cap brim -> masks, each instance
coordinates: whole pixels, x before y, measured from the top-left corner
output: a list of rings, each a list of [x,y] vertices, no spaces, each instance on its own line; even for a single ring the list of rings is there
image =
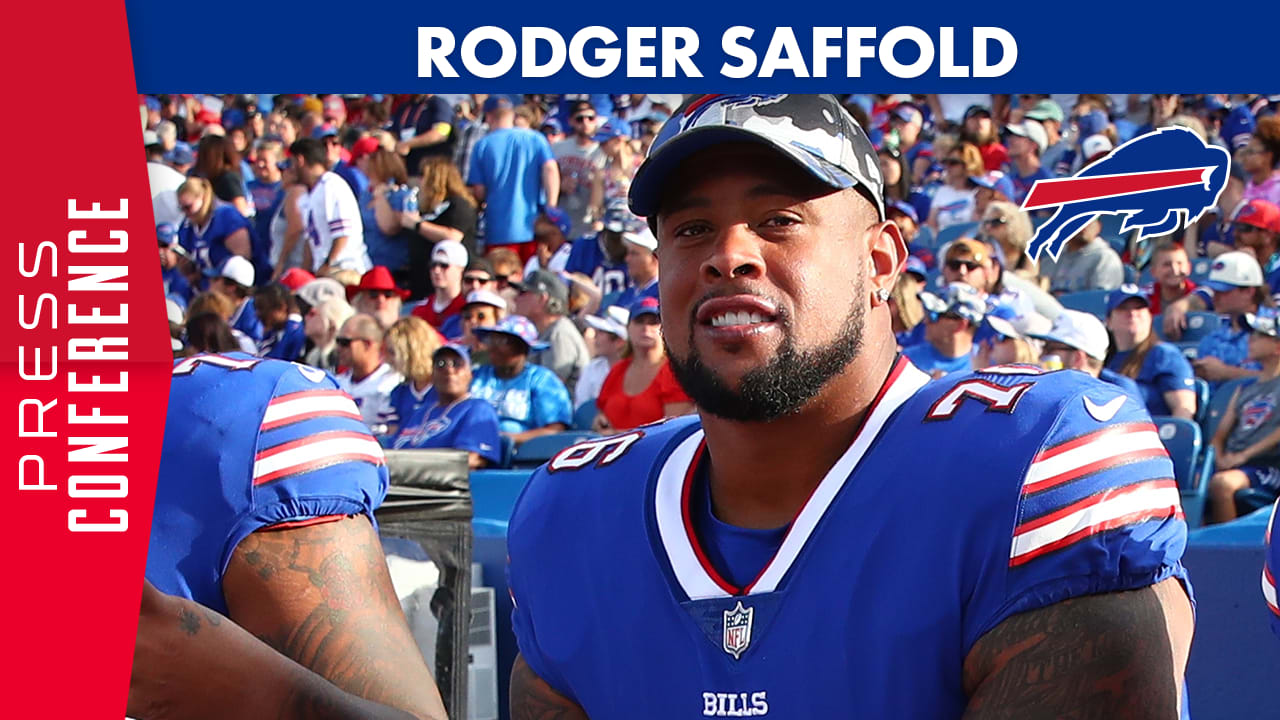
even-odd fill
[[[588,315],[583,318],[586,324],[597,331],[607,333],[625,339],[626,333],[624,328],[611,319],[603,318],[592,315]]]
[[[515,333],[494,328],[473,328],[472,333],[479,339],[483,340],[485,336],[492,334],[502,334],[516,339],[523,343],[529,348],[529,352],[541,351],[550,348],[549,343],[543,342],[535,342],[531,344],[522,337]]]
[[[1231,285],[1233,284],[1218,281],[1206,281],[1204,285],[1218,292],[1228,292],[1242,286]]]
[[[642,164],[632,182],[628,200],[631,211],[638,216],[647,217],[656,214],[667,176],[681,163],[696,152],[718,144],[734,142],[749,142],[763,145],[779,152],[800,166],[821,183],[835,190],[859,187],[877,209],[880,220],[885,217],[884,201],[849,173],[790,143],[784,143],[751,130],[739,127],[717,125],[687,130],[666,142]]]

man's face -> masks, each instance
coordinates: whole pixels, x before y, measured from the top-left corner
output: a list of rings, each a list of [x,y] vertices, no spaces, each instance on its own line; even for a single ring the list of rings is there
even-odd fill
[[[489,351],[490,363],[496,367],[502,367],[509,366],[516,361],[520,356],[527,355],[529,348],[522,340],[505,333],[492,332],[487,335],[485,345]]]
[[[1235,287],[1226,291],[1214,291],[1214,306],[1219,313],[1228,314],[1236,314],[1253,310],[1253,300],[1255,289],[1250,287]]]
[[[353,324],[349,321],[341,327],[337,337],[337,345],[339,362],[344,365],[358,367],[364,367],[371,364],[376,365],[381,358],[381,348],[375,343],[359,334]]]
[[[465,270],[462,277],[463,293],[467,293],[478,290],[482,290],[495,291],[495,286],[494,279],[489,273],[482,269]]]
[[[295,160],[294,164],[299,182],[309,187],[313,187],[324,172],[324,168],[318,165],[310,165],[306,163]]]
[[[646,248],[634,244],[630,242],[625,242],[626,249],[625,260],[629,276],[634,279],[652,277],[657,272],[657,262],[656,255]]]
[[[1064,368],[1084,371],[1096,377],[1098,373],[1091,370],[1086,353],[1067,345],[1051,341],[1047,341],[1044,345],[1041,358],[1056,355],[1061,359]]]
[[[399,295],[394,290],[363,290],[360,294],[357,310],[361,312],[365,312],[376,316],[392,308],[398,313],[401,304]]]
[[[947,284],[958,282],[965,283],[984,292],[988,292],[993,275],[990,258],[975,259],[972,255],[964,253],[953,253],[943,265],[942,272]]]
[[[590,137],[594,135],[598,126],[598,117],[593,109],[584,106],[578,109],[571,118],[571,126],[575,134],[579,137]]]
[[[330,165],[337,163],[342,158],[342,146],[337,137],[338,136],[329,136],[324,139]]]
[[[1033,155],[1037,147],[1035,143],[1028,138],[1018,135],[1010,133],[1008,137],[1008,150],[1011,157],[1025,157]]]
[[[1152,276],[1160,286],[1172,289],[1180,289],[1191,272],[1191,265],[1185,250],[1177,249],[1162,252],[1157,259],[1152,270]]]
[[[520,291],[515,300],[516,313],[527,317],[531,317],[539,313],[545,305],[546,300],[546,296],[541,293],[530,291]]]
[[[1280,339],[1275,338],[1258,332],[1254,332],[1250,334],[1248,345],[1248,359],[1255,361],[1264,362],[1271,359],[1280,351]]]
[[[433,261],[430,267],[430,275],[434,287],[452,287],[461,281],[462,268],[439,261]]]
[[[438,352],[433,363],[432,383],[439,394],[451,397],[459,396],[467,392],[471,382],[472,375],[469,365],[455,352]]]
[[[854,190],[835,192],[819,184],[784,157],[754,144],[727,144],[701,151],[674,171],[658,217],[662,330],[676,377],[701,409],[723,417],[745,421],[764,421],[797,411],[847,366],[860,351],[863,320],[869,300],[865,279],[870,262],[868,230],[878,225],[873,207]]]
[[[988,139],[992,133],[992,121],[990,117],[983,114],[979,114],[968,117],[964,122],[967,131],[975,137],[984,140]]]
[[[278,174],[277,165],[279,161],[279,156],[277,150],[273,147],[264,147],[259,149],[254,165],[254,171],[255,177],[264,182],[268,182],[274,180]]]

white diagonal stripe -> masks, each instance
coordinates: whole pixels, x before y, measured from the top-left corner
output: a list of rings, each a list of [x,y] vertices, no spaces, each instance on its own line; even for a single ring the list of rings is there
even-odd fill
[[[359,411],[350,397],[340,394],[330,395],[309,395],[277,402],[270,404],[263,416],[263,424],[286,420],[292,417],[305,415],[317,412],[330,412],[354,415],[359,418]]]
[[[1123,433],[1107,436],[1061,453],[1050,458],[1032,463],[1024,481],[1024,486],[1028,486],[1091,464],[1131,452],[1163,448],[1163,444],[1155,430],[1144,429],[1139,431]]]
[[[253,476],[255,480],[273,473],[327,458],[351,454],[361,454],[379,458],[383,457],[381,446],[371,437],[357,437],[327,438],[319,434],[314,440],[298,446],[255,461]]]
[[[728,593],[718,586],[704,570],[689,541],[682,517],[682,497],[685,475],[704,434],[702,430],[698,430],[685,439],[670,455],[661,470],[656,484],[655,517],[659,534],[675,577],[688,597],[693,600],[728,597]]]
[[[1262,590],[1267,603],[1273,608],[1280,608],[1280,605],[1277,604],[1276,590],[1274,586],[1268,579],[1265,569],[1261,579]]]
[[[1140,511],[1166,508],[1180,505],[1180,494],[1175,486],[1146,488],[1114,497],[1084,508],[1040,527],[1015,535],[1011,550],[1011,558],[1015,558],[1063,539],[1079,531]]]

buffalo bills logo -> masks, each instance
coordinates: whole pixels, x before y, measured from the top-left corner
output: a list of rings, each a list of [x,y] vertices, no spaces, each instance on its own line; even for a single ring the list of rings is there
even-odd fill
[[[757,106],[763,103],[778,101],[786,96],[782,94],[708,94],[689,103],[680,114],[674,116],[664,124],[652,144],[655,149],[686,129],[698,125],[701,118],[714,109],[719,109]]]
[[[1137,229],[1141,239],[1167,234],[1184,224],[1196,221],[1208,209],[1215,206],[1227,180],[1230,157],[1225,149],[1207,144],[1191,131],[1180,127],[1168,127],[1136,137],[1069,178],[1056,178],[1037,181],[1022,204],[1026,210],[1056,207],[1054,214],[1038,227],[1027,248],[1028,255],[1036,260],[1043,251],[1056,260],[1067,241],[1100,215],[1111,214],[1124,216],[1121,233]]]
[[[1252,431],[1267,421],[1271,416],[1275,408],[1275,401],[1269,397],[1263,397],[1254,400],[1243,407],[1240,422],[1242,431]]]

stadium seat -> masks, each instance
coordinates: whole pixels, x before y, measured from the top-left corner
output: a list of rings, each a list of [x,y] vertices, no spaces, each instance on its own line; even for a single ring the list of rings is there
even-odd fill
[[[577,408],[574,414],[573,421],[573,426],[574,430],[590,431],[598,411],[595,401],[591,400],[584,403]]]
[[[506,523],[509,519],[516,500],[526,484],[531,474],[530,469],[511,470],[491,469],[475,470],[470,473],[470,483],[473,508],[473,518],[478,521],[485,520]]]
[[[1133,266],[1127,264],[1123,266],[1124,274],[1124,283],[1129,284],[1137,283],[1139,279],[1138,272]]]
[[[1142,285],[1154,284],[1154,278],[1151,271],[1150,266],[1148,266],[1143,268],[1140,274],[1137,283]]]
[[[1208,382],[1202,378],[1196,378],[1194,388],[1196,396],[1196,407],[1194,419],[1203,429],[1205,417],[1207,416],[1210,401],[1210,387]],[[1206,442],[1211,438],[1208,436],[1202,436]]]
[[[937,249],[937,244],[931,227],[925,225],[920,227],[918,233],[912,241],[911,245],[929,249]]]
[[[1246,488],[1235,492],[1234,500],[1238,517],[1243,517],[1261,509],[1269,507],[1277,501],[1272,494],[1264,490],[1253,488]]]
[[[1211,395],[1206,413],[1201,421],[1202,435],[1205,443],[1210,443],[1236,389],[1254,382],[1256,378],[1238,378],[1224,383]]]
[[[1186,315],[1186,325],[1180,338],[1177,342],[1181,344],[1198,344],[1201,339],[1220,328],[1221,318],[1218,314],[1210,312],[1191,312]],[[1158,337],[1162,340],[1169,341],[1164,333],[1162,315],[1157,315],[1153,320],[1154,327]]]
[[[1101,319],[1106,316],[1106,298],[1110,291],[1104,290],[1091,290],[1067,294],[1057,297],[1063,307],[1092,314]]]
[[[1189,527],[1198,527],[1202,522],[1208,480],[1212,472],[1212,450],[1202,454],[1201,427],[1194,422],[1183,418],[1155,417],[1154,421],[1159,436],[1173,462],[1175,478],[1182,496],[1182,503]]]
[[[548,461],[563,449],[577,443],[599,437],[597,433],[578,431],[571,431],[536,437],[516,447],[512,464],[513,468],[529,468],[536,467]]]
[[[1192,261],[1192,266],[1189,278],[1198,285],[1203,284],[1207,279],[1212,263],[1212,259],[1208,258],[1198,258]]]
[[[949,243],[966,236],[972,236],[980,224],[976,222],[961,223],[953,224],[939,230],[934,247],[941,248]]]

